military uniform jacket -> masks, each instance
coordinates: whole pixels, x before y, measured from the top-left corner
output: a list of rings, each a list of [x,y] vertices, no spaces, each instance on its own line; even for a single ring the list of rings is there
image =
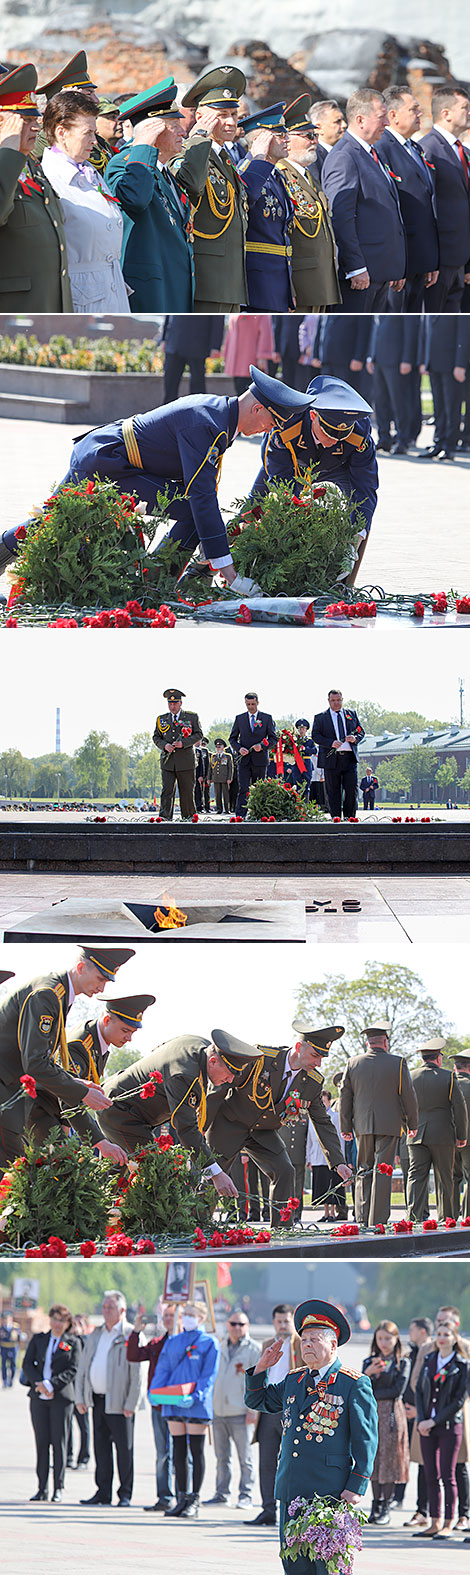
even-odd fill
[[[164,1043],[152,1052],[123,1071],[104,1080],[104,1090],[122,1112],[131,1111],[141,1123],[143,1131],[141,1141],[150,1141],[150,1130],[167,1121],[174,1140],[196,1153],[201,1153],[209,1164],[215,1160],[203,1135],[206,1113],[208,1076],[207,1071],[207,1051],[211,1042],[196,1035],[182,1035]],[[157,1070],[162,1073],[163,1083],[155,1086],[155,1097],[142,1100],[140,1095],[143,1084],[148,1081],[152,1072]],[[122,1099],[122,1095],[131,1095],[135,1097]]]
[[[191,203],[204,185],[207,162],[199,148],[194,149],[189,158],[187,192],[179,191],[173,176],[159,165],[157,149],[139,143],[137,133],[136,140],[110,159],[105,171],[105,181],[121,206],[124,223],[123,249],[121,262],[125,281],[132,291],[130,301],[131,311],[191,312],[194,293],[194,269],[192,237]]]
[[[435,1064],[428,1064],[417,1069],[411,1075],[414,1092],[417,1098],[419,1115],[416,1124],[417,1128],[416,1143],[443,1144],[453,1145],[457,1141],[466,1141],[468,1126],[467,1108],[459,1082],[454,1073]]]
[[[65,1036],[65,1021],[69,1005],[69,985],[67,973],[51,973],[43,977],[38,977],[13,990],[0,1004],[0,1104],[9,1098],[20,1087],[20,1078],[26,1073],[35,1079],[38,1088],[68,1106],[74,1106],[86,1091],[84,1084],[79,1082],[73,1072],[66,1069],[68,1054]],[[14,1130],[22,1130],[24,1123],[24,1103],[19,1103],[0,1120]]]
[[[73,306],[67,263],[64,217],[61,203],[36,159],[13,149],[0,147],[0,312],[23,311],[73,313]]]
[[[224,784],[231,783],[233,776],[233,759],[232,754],[228,751],[223,751],[219,754],[215,751],[210,753],[209,760],[209,780],[211,783]]]
[[[161,752],[161,770],[175,776],[182,771],[194,771],[194,748],[200,741],[203,731],[197,713],[181,710],[177,723],[170,712],[164,713],[157,717],[153,738],[154,743]],[[181,738],[183,747],[172,754],[165,753],[165,745]]]
[[[210,1139],[213,1147],[228,1159],[242,1149],[248,1134],[253,1131],[279,1130],[287,1123],[296,1119],[300,1109],[304,1119],[306,1112],[310,1116],[327,1161],[334,1168],[344,1163],[344,1158],[336,1131],[322,1102],[323,1076],[316,1070],[298,1072],[285,1092],[284,1068],[288,1046],[280,1048],[276,1056],[264,1057],[260,1046],[260,1059],[255,1062],[247,1075],[245,1071],[239,1074],[222,1103],[218,1098],[219,1091],[209,1099],[208,1108]]]
[[[195,150],[202,148],[206,154],[206,170],[202,192],[197,199],[193,218],[194,250],[196,277],[195,294],[199,302],[207,301],[227,306],[245,305],[248,300],[245,261],[245,237],[248,221],[248,203],[245,185],[225,148],[215,150],[210,141],[204,134],[197,132],[187,140],[182,154],[170,164],[180,187],[191,196],[191,179]]]
[[[255,1374],[254,1369],[247,1369],[244,1400],[248,1408],[270,1413],[283,1412],[283,1431],[275,1487],[276,1497],[287,1504],[299,1496],[309,1499],[315,1493],[322,1497],[338,1497],[346,1489],[362,1496],[366,1492],[376,1456],[378,1437],[377,1407],[369,1378],[342,1367],[338,1356],[321,1379],[305,1368],[300,1374],[290,1373],[280,1384],[269,1384],[266,1373]]]
[[[294,227],[292,237],[292,265],[294,289],[297,309],[311,311],[340,303],[341,299],[336,262],[336,242],[327,197],[308,168],[302,175],[296,165],[285,159],[281,159],[276,166],[281,176],[294,208]]]
[[[378,471],[375,446],[368,417],[357,418],[351,437],[326,449],[315,443],[311,427],[310,414],[308,411],[302,419],[292,424],[285,435],[281,433],[265,434],[261,448],[262,465],[249,495],[255,501],[266,493],[269,482],[274,479],[292,483],[296,496],[302,489],[302,477],[308,467],[312,467],[315,483],[332,482],[348,497],[358,527],[369,531],[377,502],[378,482]],[[288,437],[289,448],[282,439]]]
[[[343,1133],[353,1131],[358,1136],[369,1134],[399,1136],[402,1126],[414,1131],[418,1124],[418,1104],[407,1064],[404,1058],[379,1049],[371,1049],[364,1054],[354,1057],[348,1062],[340,1091],[339,1101],[340,1127]]]
[[[467,1113],[467,1137],[465,1157],[470,1159],[470,1073],[459,1073],[457,1079],[459,1088],[463,1096],[466,1105]],[[462,1150],[461,1157],[463,1157]]]
[[[249,305],[254,309],[286,312],[296,306],[292,275],[292,233],[294,217],[294,205],[280,173],[267,159],[253,158],[250,152],[238,168],[248,194],[249,216],[246,240],[246,255]]]
[[[74,1075],[89,1082],[99,1083],[103,1076],[108,1055],[103,1055],[96,1021],[87,1021],[72,1032],[74,1036],[67,1039],[70,1062],[70,1067]],[[70,1122],[81,1137],[90,1136],[94,1145],[102,1140],[102,1133],[91,1111],[82,1105],[73,1115]]]

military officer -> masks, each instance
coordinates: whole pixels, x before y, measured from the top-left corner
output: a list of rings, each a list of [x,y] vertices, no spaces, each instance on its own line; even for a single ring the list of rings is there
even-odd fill
[[[179,791],[181,818],[190,820],[195,812],[194,790],[195,780],[195,763],[194,748],[201,742],[202,730],[197,713],[182,709],[182,700],[186,695],[178,689],[173,687],[164,691],[164,697],[168,702],[168,711],[157,717],[153,738],[154,743],[161,753],[162,787],[160,810],[163,819],[172,820],[177,786]]]
[[[195,150],[202,146],[208,154],[207,177],[196,203],[193,223],[196,280],[194,310],[206,313],[236,312],[248,299],[245,260],[245,237],[248,220],[248,205],[245,185],[224,145],[234,137],[237,125],[239,100],[246,87],[246,80],[240,68],[223,66],[204,70],[181,98],[182,108],[195,109],[195,123],[181,155],[172,165],[179,185],[191,196],[191,173]]]
[[[237,1079],[223,1104],[216,1096],[208,1104],[208,1133],[212,1145],[229,1166],[241,1151],[246,1152],[270,1178],[272,1224],[280,1224],[280,1207],[293,1195],[294,1169],[281,1134],[284,1124],[296,1119],[298,1102],[305,1103],[328,1162],[346,1182],[351,1175],[350,1166],[345,1166],[339,1140],[321,1099],[323,1078],[318,1069],[331,1046],[344,1032],[343,1028],[316,1029],[296,1018],[293,1028],[301,1037],[292,1049],[285,1046],[275,1049],[259,1046],[256,1064]]]
[[[349,385],[336,378],[320,375],[310,382],[305,395],[297,397],[306,403],[286,426],[265,438],[261,447],[262,464],[251,491],[253,501],[264,495],[271,480],[278,479],[291,484],[296,495],[301,491],[303,473],[310,467],[315,467],[315,482],[333,481],[349,500],[357,527],[357,553],[355,566],[347,583],[353,583],[363,556],[377,502],[378,470],[370,420],[372,409]],[[252,366],[250,371],[259,400],[264,398],[269,409],[274,381]]]
[[[318,131],[307,116],[312,102],[312,95],[305,93],[286,108],[284,118],[288,137],[287,156],[279,158],[277,167],[294,207],[294,226],[292,236],[292,266],[293,284],[297,311],[322,311],[339,303],[341,299],[336,262],[336,242],[327,199],[316,176],[315,150],[318,143]]]
[[[238,166],[238,171],[245,184],[248,196],[249,214],[246,242],[246,263],[248,287],[248,302],[251,310],[284,313],[296,306],[292,280],[292,231],[294,219],[294,206],[276,162],[286,150],[284,119],[285,104],[280,102],[245,119],[243,125],[245,134],[256,133],[247,155]]]
[[[205,183],[209,153],[209,145],[193,144],[187,157],[187,177],[184,191],[179,187],[169,166],[169,161],[179,150],[182,141],[181,114],[176,105],[177,88],[171,75],[145,92],[134,95],[120,106],[121,117],[130,121],[134,129],[133,142],[125,144],[109,162],[106,169],[106,182],[122,209],[124,224],[122,267],[126,283],[132,292],[130,302],[132,312],[191,312],[194,293],[194,267],[191,204],[197,202]]]
[[[408,1134],[408,1146],[410,1161],[407,1192],[409,1218],[418,1222],[426,1217],[427,1189],[429,1173],[432,1165],[434,1171],[438,1220],[452,1217],[453,1197],[453,1166],[455,1149],[464,1149],[467,1143],[468,1127],[467,1107],[458,1079],[441,1063],[446,1041],[438,1036],[425,1042],[420,1049],[423,1064],[411,1073],[412,1083],[418,1106],[417,1131]]]
[[[230,806],[230,786],[233,775],[233,757],[224,739],[219,737],[215,739],[215,747],[209,757],[209,780],[214,786],[216,813],[220,814],[224,811],[228,814]]]
[[[21,1090],[21,1077],[26,1074],[36,1081],[36,1097],[17,1101],[12,1108],[0,1114],[0,1165],[4,1166],[23,1153],[23,1130],[39,1144],[45,1140],[51,1128],[61,1121],[61,1106],[71,1107],[80,1102],[92,1110],[104,1109],[109,1102],[92,1077],[77,1078],[71,1069],[65,1030],[66,1017],[76,995],[91,997],[99,992],[105,979],[113,979],[118,968],[134,955],[134,949],[82,946],[69,970],[46,974],[11,989],[0,1003],[0,1105],[7,1103]]]
[[[80,50],[70,59],[52,79],[37,88],[38,95],[44,95],[48,102],[63,90],[72,91],[84,91],[89,98],[95,100],[97,115],[100,111],[100,103],[107,102],[99,99],[96,84],[91,81],[88,69],[87,56],[85,50]],[[88,160],[99,173],[103,174],[114,150],[110,147],[106,139],[96,131],[94,144]],[[45,149],[48,145],[45,133],[41,130],[37,135],[34,152],[37,158],[41,159]]]
[[[307,1100],[301,1100],[298,1095],[294,1103],[294,1110],[293,1119],[285,1122],[283,1126],[282,1134],[286,1149],[294,1169],[294,1175],[293,1194],[299,1201],[293,1216],[295,1222],[301,1220],[303,1207],[303,1198],[305,1186],[306,1149],[309,1121]]]
[[[245,1404],[251,1409],[270,1413],[283,1412],[283,1434],[276,1480],[276,1495],[280,1501],[281,1558],[285,1526],[291,1502],[300,1499],[311,1499],[313,1492],[321,1497],[339,1499],[354,1504],[365,1494],[374,1464],[378,1441],[377,1407],[370,1379],[342,1365],[336,1351],[350,1339],[351,1330],[342,1312],[331,1303],[315,1299],[299,1304],[294,1315],[295,1328],[300,1336],[304,1370],[300,1375],[291,1373],[279,1383],[266,1382],[266,1374],[280,1360],[282,1341],[278,1339],[262,1353],[255,1367],[247,1369],[245,1383]],[[321,1575],[325,1568],[322,1562],[312,1562],[307,1551],[296,1558],[295,1568],[299,1575]],[[283,1560],[285,1571],[290,1571],[291,1560]]]
[[[464,1147],[456,1149],[454,1163],[454,1203],[451,1216],[457,1218],[461,1214],[463,1218],[470,1216],[470,1050],[454,1055],[454,1065],[457,1076],[458,1084],[466,1104],[468,1124],[467,1133],[467,1140]],[[464,1188],[462,1198],[459,1196],[462,1183]]]
[[[14,69],[0,72],[0,298],[3,312],[73,312],[66,251],[64,217],[61,204],[34,153],[39,113],[34,92],[37,84],[35,65],[27,64]]]
[[[102,1081],[109,1056],[113,1048],[120,1049],[130,1043],[137,1031],[141,1028],[143,1015],[146,1009],[155,1003],[155,996],[146,994],[115,996],[110,989],[96,997],[101,1008],[98,1020],[86,1021],[71,1032],[67,1039],[71,1070],[78,1077],[98,1085]],[[113,1146],[125,1164],[127,1157],[125,1150],[107,1143],[98,1125],[86,1111],[76,1110],[71,1118],[72,1127],[82,1136],[89,1134],[102,1153],[104,1143],[107,1150]]]
[[[308,738],[309,720],[304,718],[300,718],[295,722],[296,734],[295,742],[298,751],[301,756],[305,766],[304,773],[295,760],[287,765],[286,775],[289,783],[296,787],[299,793],[309,800],[311,782],[314,762],[317,751],[315,743],[312,738]]]
[[[339,1095],[340,1128],[344,1139],[349,1142],[355,1133],[357,1144],[356,1216],[358,1223],[371,1226],[388,1221],[391,1204],[391,1177],[380,1172],[380,1164],[393,1165],[402,1126],[407,1126],[409,1139],[415,1137],[418,1124],[418,1104],[406,1060],[389,1051],[390,1025],[383,1020],[368,1026],[363,1030],[368,1045],[365,1053],[351,1058],[347,1063]]]
[[[258,1058],[257,1048],[246,1044],[221,1029],[213,1029],[209,1040],[193,1034],[182,1035],[164,1043],[123,1071],[105,1080],[104,1091],[112,1100],[112,1107],[103,1112],[102,1130],[113,1140],[123,1144],[130,1153],[149,1140],[154,1128],[167,1122],[174,1140],[193,1153],[204,1155],[215,1190],[222,1196],[236,1196],[237,1188],[219,1164],[217,1154],[204,1135],[207,1119],[208,1085],[221,1090]],[[161,1075],[155,1083],[153,1096],[142,1097],[143,1086],[153,1079],[157,1073]]]

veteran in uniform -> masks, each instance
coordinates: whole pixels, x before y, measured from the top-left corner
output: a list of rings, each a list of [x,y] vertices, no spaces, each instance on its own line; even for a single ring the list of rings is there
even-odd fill
[[[277,480],[292,484],[295,495],[301,494],[304,471],[314,466],[314,483],[332,482],[344,493],[350,504],[357,527],[356,561],[347,583],[353,583],[363,556],[377,502],[378,474],[375,446],[371,432],[372,409],[352,387],[336,378],[320,375],[311,381],[305,394],[298,397],[304,401],[304,411],[294,412],[289,424],[264,438],[261,448],[262,464],[249,495],[254,503],[266,493],[270,481]],[[252,366],[250,372],[259,398],[265,397],[268,404],[272,393],[269,384],[276,386],[276,381]]]
[[[228,813],[230,806],[230,785],[232,781],[234,765],[232,754],[223,738],[219,737],[215,739],[215,749],[209,755],[209,783],[214,784],[215,801],[217,814]]]
[[[315,150],[318,142],[318,131],[307,115],[313,101],[311,94],[303,94],[285,109],[284,119],[288,137],[287,156],[278,160],[277,167],[294,208],[294,226],[292,234],[292,273],[296,307],[298,311],[322,311],[341,302],[336,260],[336,244],[328,201],[316,176]]]
[[[297,1100],[305,1104],[324,1152],[327,1163],[338,1171],[345,1182],[352,1172],[345,1164],[337,1134],[321,1099],[323,1077],[318,1069],[332,1045],[345,1032],[341,1026],[318,1030],[296,1018],[293,1028],[301,1037],[295,1047],[268,1048],[258,1045],[258,1057],[253,1067],[237,1079],[223,1104],[216,1095],[208,1101],[208,1134],[212,1145],[230,1167],[242,1151],[255,1161],[259,1168],[271,1180],[271,1214],[273,1226],[280,1224],[280,1208],[293,1193],[294,1170],[281,1134],[284,1124],[296,1119]]]
[[[393,1166],[402,1127],[408,1128],[408,1138],[415,1137],[418,1124],[418,1103],[405,1058],[391,1054],[389,1049],[390,1025],[383,1020],[364,1028],[367,1048],[364,1054],[353,1057],[348,1061],[339,1093],[340,1130],[345,1141],[351,1141],[354,1133],[357,1140],[356,1218],[359,1224],[371,1226],[388,1221],[391,1207],[391,1177],[380,1172],[379,1165],[384,1164]]]
[[[300,718],[295,722],[296,734],[295,742],[298,753],[304,762],[305,768],[304,772],[294,758],[293,762],[288,762],[285,774],[289,783],[294,786],[307,802],[309,801],[311,783],[314,763],[317,751],[314,740],[307,736],[310,725],[308,719]]]
[[[250,1409],[271,1413],[283,1412],[283,1434],[276,1480],[276,1495],[280,1501],[280,1529],[281,1551],[290,1502],[300,1497],[308,1500],[314,1494],[355,1504],[366,1493],[376,1454],[378,1439],[377,1407],[370,1379],[342,1366],[336,1351],[350,1339],[351,1330],[342,1312],[331,1303],[315,1299],[299,1304],[294,1315],[295,1328],[300,1336],[304,1369],[300,1374],[289,1373],[279,1385],[266,1382],[266,1376],[279,1359],[283,1341],[277,1340],[263,1352],[254,1368],[246,1369],[245,1402]],[[325,1565],[321,1562],[312,1562],[307,1554],[300,1554],[293,1566],[299,1575],[323,1575]],[[291,1569],[291,1559],[283,1561],[286,1572]]]
[[[97,90],[97,85],[91,81],[88,69],[87,56],[85,50],[79,50],[52,79],[37,88],[38,95],[44,95],[48,102],[63,90],[72,91],[84,91],[89,98],[95,101],[97,115],[106,113],[100,106],[110,101],[100,100]],[[103,136],[96,131],[94,144],[88,159],[98,173],[103,175],[114,150]],[[37,135],[34,152],[36,157],[40,160],[48,145],[45,133],[41,130]],[[110,110],[117,107],[110,105]],[[120,113],[116,108],[116,114]]]
[[[129,1044],[142,1025],[143,1014],[156,1000],[155,996],[147,994],[116,996],[109,989],[96,997],[101,1007],[99,1019],[86,1021],[67,1037],[70,1068],[74,1075],[96,1085],[101,1084],[109,1056],[113,1048],[120,1049]],[[124,1164],[127,1159],[126,1151],[103,1140],[103,1135],[97,1124],[87,1112],[79,1109],[71,1116],[71,1126],[82,1136],[90,1135],[96,1146],[103,1152],[103,1144],[107,1152],[113,1146]]]
[[[0,1113],[0,1166],[4,1167],[23,1153],[24,1132],[39,1145],[45,1141],[52,1128],[62,1121],[61,1106],[76,1107],[79,1102],[94,1111],[104,1109],[109,1101],[92,1077],[77,1077],[71,1068],[65,1029],[66,1017],[76,995],[94,996],[101,990],[105,979],[113,979],[118,968],[134,955],[134,949],[83,946],[79,951],[69,970],[48,973],[12,988],[0,1002],[0,1107],[20,1091],[22,1075],[32,1076],[36,1084],[36,1097],[17,1101],[12,1108]]]
[[[177,786],[179,791],[181,819],[191,819],[195,812],[194,790],[195,784],[195,746],[201,743],[203,732],[197,713],[181,709],[184,692],[174,688],[164,690],[164,697],[168,702],[168,711],[157,717],[153,738],[154,743],[161,753],[162,785],[160,812],[163,819],[172,821]]]
[[[243,123],[244,134],[257,133],[246,156],[238,166],[238,172],[245,184],[248,196],[249,214],[246,242],[246,264],[248,287],[248,303],[251,310],[284,313],[294,308],[296,304],[292,278],[292,232],[294,220],[294,206],[276,162],[286,150],[284,115],[285,104],[280,102],[245,119]]]
[[[130,1153],[149,1142],[153,1129],[167,1122],[173,1139],[194,1154],[203,1154],[214,1188],[221,1196],[237,1196],[237,1188],[218,1162],[218,1156],[205,1137],[209,1085],[220,1090],[258,1058],[257,1048],[246,1044],[221,1029],[213,1029],[209,1040],[193,1034],[184,1034],[164,1043],[123,1071],[105,1080],[104,1089],[113,1104],[103,1112],[103,1131],[113,1140],[122,1143]],[[152,1096],[142,1096],[143,1086],[160,1074]]]
[[[196,275],[194,310],[211,314],[237,311],[248,299],[245,259],[245,237],[248,220],[248,205],[245,185],[224,144],[234,138],[237,126],[239,100],[247,86],[245,76],[238,67],[206,68],[181,98],[182,108],[195,109],[195,124],[186,142],[181,156],[173,161],[172,168],[180,186],[192,198],[191,177],[195,152],[205,150],[207,155],[206,173],[201,194],[197,197],[193,219],[195,271]]]
[[[0,73],[0,312],[74,312],[68,271],[63,210],[61,204],[34,153],[39,114],[34,91],[38,82],[35,65],[28,64]]]
[[[438,1220],[442,1221],[452,1216],[453,1200],[453,1169],[455,1150],[466,1148],[468,1132],[468,1120],[466,1103],[459,1082],[454,1073],[442,1065],[442,1055],[446,1041],[438,1036],[425,1042],[420,1049],[423,1064],[411,1073],[412,1083],[418,1106],[417,1131],[408,1134],[409,1169],[407,1191],[408,1211],[410,1220],[420,1221],[426,1217],[429,1173],[432,1165],[434,1171]]]
[[[457,1077],[458,1084],[466,1104],[468,1125],[467,1130],[467,1140],[464,1147],[458,1147],[455,1152],[453,1177],[454,1185],[454,1200],[452,1212],[452,1217],[457,1219],[461,1213],[462,1218],[470,1217],[470,1050],[454,1055],[454,1066]],[[463,1193],[461,1198],[461,1188],[463,1184]]]

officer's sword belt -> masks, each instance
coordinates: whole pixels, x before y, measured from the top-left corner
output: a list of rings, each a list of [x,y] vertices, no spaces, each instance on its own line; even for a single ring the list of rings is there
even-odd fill
[[[253,253],[274,255],[291,258],[292,254],[292,245],[285,246],[273,244],[246,241],[246,251]]]
[[[143,470],[143,464],[134,430],[134,419],[131,417],[123,420],[122,425],[122,435],[126,450],[127,456],[131,465],[135,468]]]

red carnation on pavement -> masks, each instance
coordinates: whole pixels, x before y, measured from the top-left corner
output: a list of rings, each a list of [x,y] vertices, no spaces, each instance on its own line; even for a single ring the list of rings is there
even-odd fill
[[[135,1251],[136,1255],[155,1255],[156,1250],[154,1242],[149,1238],[140,1238],[136,1244]]]
[[[465,1217],[464,1217],[461,1222],[461,1227],[464,1228],[470,1228],[470,1215]]]
[[[380,1223],[375,1226],[375,1233],[377,1234],[384,1235],[385,1233],[385,1225],[382,1223]]]
[[[456,1228],[456,1220],[451,1217],[446,1217],[445,1222],[445,1227],[447,1230]]]
[[[423,1221],[422,1229],[426,1232],[433,1231],[438,1229],[438,1223],[436,1219],[432,1218],[428,1218]]]
[[[85,1258],[90,1258],[96,1254],[96,1246],[92,1240],[88,1240],[81,1243],[80,1248],[80,1254]]]
[[[269,1243],[271,1239],[271,1232],[267,1230],[260,1230],[254,1239],[256,1244],[260,1245],[265,1243]]]
[[[20,1082],[29,1098],[35,1099],[37,1097],[36,1084],[35,1079],[29,1075],[25,1075],[20,1078]]]
[[[419,618],[423,618],[424,616],[425,610],[423,602],[417,600],[414,604],[414,615]]]
[[[315,622],[315,611],[313,602],[306,607],[304,614],[304,622],[309,625],[313,626]]]

